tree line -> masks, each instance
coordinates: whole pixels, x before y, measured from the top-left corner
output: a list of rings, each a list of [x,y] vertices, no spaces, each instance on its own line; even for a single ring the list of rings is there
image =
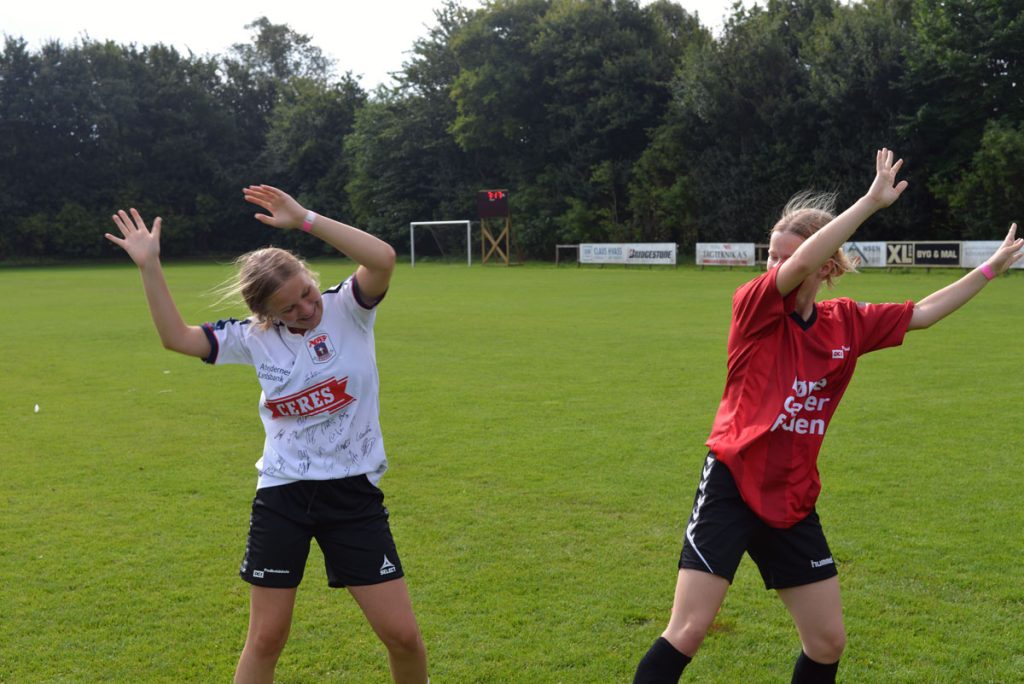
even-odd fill
[[[1024,0],[773,0],[752,9],[736,7],[716,37],[696,17],[668,0],[641,5],[635,0],[494,0],[475,10],[449,0],[435,12],[435,23],[413,44],[393,86],[367,91],[351,72],[341,72],[308,37],[262,17],[248,25],[252,39],[216,55],[183,54],[163,44],[140,46],[80,39],[69,46],[53,40],[32,52],[23,38],[5,35],[0,72],[0,261],[108,258],[113,248],[101,238],[114,208],[136,205],[145,216],[164,216],[164,254],[183,256],[229,255],[272,241],[298,247],[302,235],[272,235],[251,220],[239,188],[254,181],[279,185],[322,213],[365,228],[407,252],[409,221],[476,218],[476,192],[485,188],[509,188],[515,237],[526,257],[551,259],[557,243],[666,240],[688,248],[698,241],[762,241],[780,207],[799,189],[837,191],[841,205],[852,201],[870,182],[874,149],[889,145],[905,158],[910,190],[894,209],[870,221],[858,235],[864,239],[996,238],[1011,220],[1024,220],[1024,60]]]

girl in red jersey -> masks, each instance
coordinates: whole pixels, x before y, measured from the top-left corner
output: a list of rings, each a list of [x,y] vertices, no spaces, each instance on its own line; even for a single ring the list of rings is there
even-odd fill
[[[876,153],[876,176],[867,193],[840,215],[833,218],[829,202],[803,196],[790,203],[771,232],[767,272],[736,290],[729,339],[726,387],[707,444],[709,451],[684,537],[672,612],[668,626],[639,663],[633,684],[677,682],[711,626],[745,551],[755,560],[767,588],[776,590],[794,620],[802,645],[791,682],[834,682],[845,640],[837,571],[814,507],[821,486],[815,462],[824,434],[862,353],[901,344],[906,331],[929,327],[966,303],[992,279],[1023,257],[1024,239],[1015,239],[1016,224],[1012,225],[1002,245],[982,266],[916,303],[862,304],[846,299],[815,301],[820,288],[852,267],[840,248],[869,216],[895,202],[908,184],[895,181],[903,160],[893,162],[893,153],[884,148]]]

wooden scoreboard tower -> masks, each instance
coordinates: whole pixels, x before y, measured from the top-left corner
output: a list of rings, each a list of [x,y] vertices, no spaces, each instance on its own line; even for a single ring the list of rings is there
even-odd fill
[[[481,228],[481,260],[483,264],[487,263],[492,255],[496,253],[506,266],[510,265],[511,246],[516,248],[517,263],[521,263],[521,256],[515,241],[512,237],[510,213],[508,203],[508,189],[492,189],[478,191],[478,212]],[[492,233],[492,224],[496,224]]]

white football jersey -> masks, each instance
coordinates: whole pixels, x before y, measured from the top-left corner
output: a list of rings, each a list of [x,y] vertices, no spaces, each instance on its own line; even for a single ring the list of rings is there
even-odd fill
[[[262,390],[258,409],[266,431],[263,455],[255,465],[259,473],[258,489],[296,481],[336,479],[365,474],[375,485],[387,469],[379,418],[379,379],[376,365],[373,329],[377,308],[366,308],[356,297],[353,275],[336,287],[322,293],[323,311],[319,326],[302,334],[292,333],[283,323],[263,330],[254,321],[229,319],[202,325],[211,345],[211,356],[204,361],[213,364],[247,364],[255,367]]]

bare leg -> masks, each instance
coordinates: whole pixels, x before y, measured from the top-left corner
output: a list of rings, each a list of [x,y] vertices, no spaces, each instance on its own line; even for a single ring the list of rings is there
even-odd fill
[[[838,662],[845,648],[846,638],[842,614],[838,577],[831,578],[803,586],[778,590],[778,594],[789,611],[797,628],[804,652],[811,659],[822,664],[830,664]]]
[[[379,584],[348,587],[350,592],[357,602],[375,632],[387,648],[393,680],[398,684],[426,684],[428,680],[426,650],[413,611],[405,580],[398,579]]]
[[[730,584],[725,578],[701,571],[689,569],[680,569],[678,576],[670,621],[662,636],[680,652],[690,657],[696,653],[712,624],[724,599]]]
[[[250,590],[250,617],[246,642],[239,660],[234,679],[234,684],[272,684],[276,664],[288,639],[297,589],[293,588],[288,589],[270,588],[251,585]]]

